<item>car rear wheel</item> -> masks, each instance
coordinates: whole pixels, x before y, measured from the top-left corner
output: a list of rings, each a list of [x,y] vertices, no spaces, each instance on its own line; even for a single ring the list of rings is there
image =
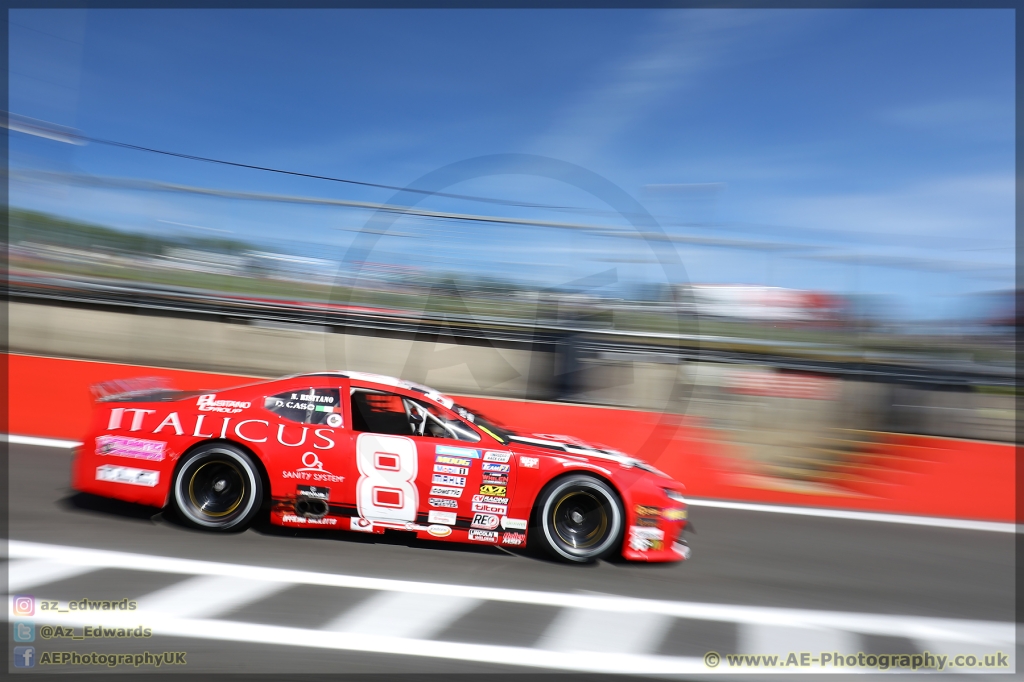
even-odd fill
[[[557,558],[571,562],[588,563],[609,555],[621,546],[624,516],[618,495],[607,483],[595,477],[583,474],[575,474],[555,480],[544,489],[538,499],[533,536],[537,537],[547,551]]]
[[[188,454],[180,466],[175,477],[172,497],[175,509],[183,520],[191,526],[216,531],[244,530],[259,510],[263,494],[261,477],[250,456],[235,446],[219,443],[213,443],[201,447]]]

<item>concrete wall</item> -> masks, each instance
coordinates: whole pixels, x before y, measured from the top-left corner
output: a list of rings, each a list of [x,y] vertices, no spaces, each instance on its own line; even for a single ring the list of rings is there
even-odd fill
[[[561,365],[553,352],[457,342],[454,338],[422,339],[386,335],[333,333],[321,327],[260,322],[250,324],[11,302],[9,306],[9,349],[18,352],[266,376],[275,376],[330,369],[350,369],[398,376],[453,393],[527,399],[554,399],[559,392]],[[772,462],[836,456],[836,442],[852,431],[888,430],[989,440],[1013,440],[1013,396],[929,390],[873,382],[839,381],[831,399],[807,399],[743,394],[729,387],[737,372],[770,374],[772,369],[716,363],[678,363],[665,356],[633,356],[623,352],[576,357],[571,389],[560,397],[573,401],[698,415],[750,452],[750,456]]]

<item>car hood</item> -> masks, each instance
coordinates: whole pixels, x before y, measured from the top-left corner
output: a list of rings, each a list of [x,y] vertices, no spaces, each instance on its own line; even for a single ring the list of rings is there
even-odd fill
[[[657,469],[645,461],[625,454],[617,450],[601,445],[591,444],[571,436],[554,434],[517,434],[509,436],[512,445],[524,445],[548,451],[552,454],[560,453],[607,461],[614,461],[626,468],[637,468],[670,479],[671,477]]]

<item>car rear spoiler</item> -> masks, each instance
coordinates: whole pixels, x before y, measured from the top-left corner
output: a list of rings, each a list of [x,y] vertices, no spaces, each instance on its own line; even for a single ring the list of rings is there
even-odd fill
[[[111,402],[133,400],[174,391],[167,377],[141,377],[136,378],[112,380],[95,384],[89,387],[95,402]]]

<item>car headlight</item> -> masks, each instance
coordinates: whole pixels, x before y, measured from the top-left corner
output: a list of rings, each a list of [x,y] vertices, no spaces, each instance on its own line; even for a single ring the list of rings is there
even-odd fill
[[[680,493],[672,489],[664,488],[663,490],[666,496],[671,500],[680,504],[686,504],[686,500],[684,496]]]

